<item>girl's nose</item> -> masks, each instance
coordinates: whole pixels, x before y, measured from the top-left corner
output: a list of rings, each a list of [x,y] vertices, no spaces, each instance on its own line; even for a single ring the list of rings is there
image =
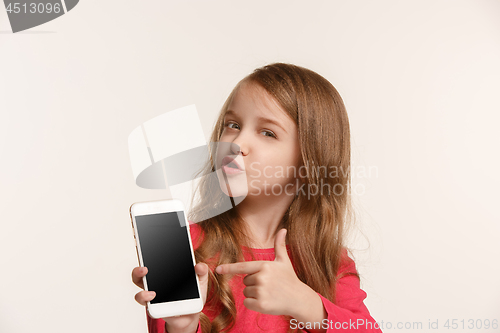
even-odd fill
[[[232,153],[238,155],[241,153],[241,154],[245,155],[246,150],[245,149],[245,153],[243,149],[242,149],[240,141],[236,141],[236,140],[231,143],[231,147],[230,148]]]

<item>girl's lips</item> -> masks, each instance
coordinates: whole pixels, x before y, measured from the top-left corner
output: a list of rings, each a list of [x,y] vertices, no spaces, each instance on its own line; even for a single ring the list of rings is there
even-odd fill
[[[231,173],[239,172],[240,171],[244,171],[244,169],[237,163],[235,158],[230,156],[227,156],[223,158],[221,164],[222,162],[222,168],[223,170],[225,166],[227,170],[228,169],[232,169],[235,170]],[[229,164],[232,163],[235,165],[236,165],[237,169],[236,168],[228,167],[227,165]]]

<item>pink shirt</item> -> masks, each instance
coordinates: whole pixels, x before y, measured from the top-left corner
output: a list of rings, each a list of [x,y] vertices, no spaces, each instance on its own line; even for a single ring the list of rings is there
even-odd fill
[[[337,304],[333,303],[319,294],[328,315],[328,321],[324,320],[321,328],[327,329],[327,333],[331,333],[339,331],[346,332],[382,332],[372,317],[363,302],[367,295],[360,287],[359,279],[355,276],[347,275],[337,281]],[[244,333],[261,332],[286,332],[288,327],[301,328],[296,321],[287,322],[282,316],[263,314],[247,309],[243,304],[244,299],[243,290],[245,286],[242,281],[244,277],[236,274],[230,282],[236,305],[237,313],[236,323],[232,330],[227,332],[240,332]],[[165,321],[161,319],[154,319],[147,315],[148,333],[168,333],[165,329]],[[266,260],[273,261],[275,257],[274,248],[268,249],[251,249],[256,260]],[[194,249],[198,247],[202,240],[201,227],[190,222],[190,231]],[[346,255],[348,251],[344,251],[344,260],[341,265],[338,274],[349,272],[356,272],[354,261]],[[203,311],[212,321],[216,314],[208,312],[204,307]],[[245,260],[251,260],[249,250],[244,250]],[[196,333],[202,333],[199,325]]]

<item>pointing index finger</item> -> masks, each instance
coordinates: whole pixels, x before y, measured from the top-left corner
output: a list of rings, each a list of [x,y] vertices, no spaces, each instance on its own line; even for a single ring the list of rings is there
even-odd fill
[[[216,268],[216,272],[220,274],[253,274],[259,271],[262,265],[262,261],[251,261],[247,262],[240,262],[229,264],[224,264],[220,265]]]

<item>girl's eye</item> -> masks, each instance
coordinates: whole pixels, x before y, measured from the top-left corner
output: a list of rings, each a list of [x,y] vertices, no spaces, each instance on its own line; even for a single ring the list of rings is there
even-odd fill
[[[276,135],[271,131],[267,130],[263,130],[262,132],[270,135],[264,135],[266,136],[276,138]]]
[[[271,138],[275,138],[276,140],[276,134],[268,130],[262,130],[262,132],[270,134],[271,135],[266,135],[264,136]],[[239,125],[235,123],[231,122],[226,122],[228,123],[224,123],[224,127],[235,128],[230,126],[232,125],[235,125],[239,127]]]
[[[239,127],[236,123],[230,122],[229,122],[225,124],[225,126],[231,128],[236,128],[231,126],[232,125],[234,125],[238,127],[239,129]]]

